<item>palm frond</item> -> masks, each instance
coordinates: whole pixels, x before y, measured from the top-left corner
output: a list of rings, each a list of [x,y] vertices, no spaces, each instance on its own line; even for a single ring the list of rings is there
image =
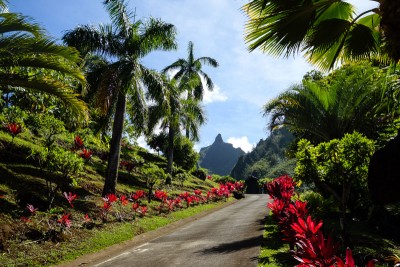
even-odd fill
[[[140,37],[140,42],[139,42],[141,54],[140,56],[142,57],[155,50],[159,50],[168,51],[173,50],[177,48],[176,37],[176,29],[174,25],[166,23],[159,19],[149,18],[143,25],[143,32]]]
[[[122,33],[124,37],[128,36],[129,29],[131,24],[131,19],[133,18],[134,14],[131,10],[129,10],[127,2],[124,0],[105,0],[103,3],[110,16],[113,26],[118,29]]]
[[[6,85],[25,88],[33,90],[40,92],[44,92],[51,95],[55,96],[61,100],[69,107],[73,114],[82,119],[88,120],[88,112],[86,104],[82,100],[78,98],[79,95],[73,92],[72,88],[67,84],[63,83],[60,81],[53,79],[39,79],[34,76],[30,76],[15,74],[10,74],[0,73],[0,82],[2,85]]]
[[[15,32],[19,34],[24,33],[28,33],[36,37],[42,36],[45,32],[38,24],[33,22],[31,18],[15,13],[0,13],[0,34],[7,34]],[[4,8],[1,4],[0,8]]]
[[[210,57],[201,57],[196,60],[197,61],[198,61],[205,65],[208,65],[214,67],[218,67],[219,65],[219,63],[214,59]]]
[[[72,46],[78,49],[84,56],[88,53],[96,53],[102,55],[113,56],[121,50],[121,45],[118,38],[115,34],[111,25],[101,25],[97,28],[93,26],[89,25],[81,25],[72,30],[65,33],[62,38],[67,45]]]

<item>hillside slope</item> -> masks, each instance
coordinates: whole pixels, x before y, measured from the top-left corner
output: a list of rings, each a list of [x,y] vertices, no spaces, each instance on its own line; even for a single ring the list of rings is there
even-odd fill
[[[255,178],[276,177],[282,174],[292,174],[295,164],[295,160],[293,159],[288,160],[285,156],[285,151],[288,145],[292,142],[294,138],[288,130],[281,128],[283,129],[274,130],[269,137],[264,140],[262,138],[251,152],[241,156],[229,175],[238,180],[245,179],[252,174]]]

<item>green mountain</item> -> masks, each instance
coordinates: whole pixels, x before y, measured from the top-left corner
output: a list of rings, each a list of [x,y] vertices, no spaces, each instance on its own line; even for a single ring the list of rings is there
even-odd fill
[[[241,156],[230,173],[230,175],[237,180],[242,180],[247,178],[252,175],[259,179],[260,178],[273,178],[285,174],[293,175],[295,164],[295,159],[288,160],[285,156],[286,147],[294,140],[293,136],[287,129],[283,128],[282,129],[274,130],[269,137],[264,140],[262,138],[251,152]]]
[[[218,134],[213,144],[209,146],[200,149],[200,158],[199,163],[200,167],[208,169],[211,173],[221,175],[229,175],[232,169],[235,165],[239,157],[245,154],[243,150],[239,148],[234,148],[232,144],[224,142],[222,138],[221,134]]]

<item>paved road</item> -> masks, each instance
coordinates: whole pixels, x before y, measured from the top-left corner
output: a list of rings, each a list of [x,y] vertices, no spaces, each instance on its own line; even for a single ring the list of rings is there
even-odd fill
[[[228,267],[237,266],[257,266],[259,252],[262,239],[263,227],[263,220],[267,213],[266,204],[268,200],[267,195],[247,195],[246,197],[234,204],[210,214],[198,220],[188,224],[167,235],[162,236],[142,245],[127,250],[118,255],[100,263],[93,265],[100,267],[129,267],[134,266],[147,267],[192,266],[190,267],[203,266],[211,267],[224,266]]]

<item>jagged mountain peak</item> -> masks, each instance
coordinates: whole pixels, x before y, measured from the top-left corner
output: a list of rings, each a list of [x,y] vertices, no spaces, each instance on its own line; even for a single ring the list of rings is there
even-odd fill
[[[246,153],[240,148],[234,148],[231,143],[225,143],[222,138],[222,135],[219,133],[216,137],[214,143],[211,145],[200,149],[200,156],[199,165],[203,168],[209,169],[212,173],[222,175],[228,175],[236,163],[239,157]]]
[[[214,143],[223,143],[222,135],[219,133],[215,139]]]

